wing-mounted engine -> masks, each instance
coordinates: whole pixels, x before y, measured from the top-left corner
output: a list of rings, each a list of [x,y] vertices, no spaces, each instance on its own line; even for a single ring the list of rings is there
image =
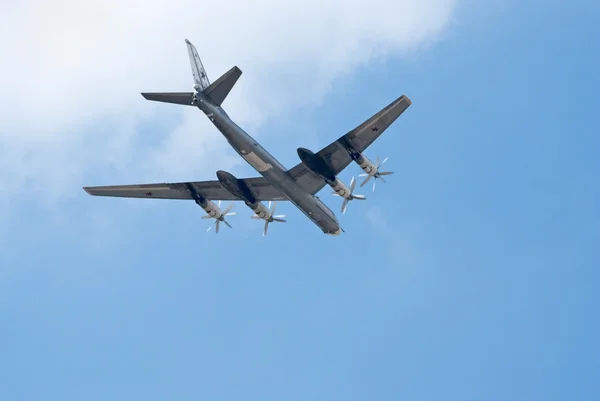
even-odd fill
[[[271,202],[269,202],[269,208],[267,208],[260,202],[256,198],[252,191],[243,180],[238,179],[230,173],[220,170],[217,173],[217,177],[223,187],[231,193],[244,201],[244,202],[255,214],[250,218],[257,219],[261,219],[265,220],[265,225],[263,233],[263,236],[266,235],[269,223],[274,222],[287,222],[282,218],[286,215],[274,215],[276,208],[276,202],[271,210]]]
[[[264,237],[267,233],[268,227],[270,223],[275,222],[280,222],[285,223],[284,217],[287,217],[284,215],[275,215],[276,208],[277,206],[277,202],[274,202],[271,208],[271,201],[269,201],[269,205],[267,209],[261,202],[253,211],[256,213],[250,218],[255,219],[260,219],[265,220],[263,234]]]
[[[330,186],[334,189],[333,195],[342,197],[344,198],[341,210],[342,214],[345,214],[346,209],[349,201],[356,199],[361,200],[366,200],[366,197],[363,195],[357,195],[353,194],[354,189],[356,184],[355,178],[353,176],[351,180],[350,189],[342,182],[336,178],[335,182]]]
[[[393,174],[393,172],[382,172],[378,169],[388,160],[387,156],[380,164],[378,156],[377,159],[376,164],[372,163],[368,158],[350,147],[347,149],[352,159],[365,173],[358,175],[361,177],[366,177],[366,179],[362,182],[360,186],[362,187],[372,178],[374,179],[373,186],[373,192],[375,191],[376,181],[377,179],[381,179],[385,184],[385,181],[382,176],[389,175]]]
[[[217,178],[222,186],[233,195],[247,203],[256,204],[257,202],[256,198],[253,192],[243,180],[238,179],[230,173],[225,171],[219,170],[216,172]]]
[[[315,174],[322,177],[328,184],[336,180],[335,172],[329,163],[325,160],[311,151],[305,148],[298,148],[297,151],[299,157],[304,165],[311,171]]]
[[[367,198],[362,195],[354,195],[353,193],[356,183],[354,177],[353,177],[349,188],[335,176],[333,169],[326,160],[307,149],[298,147],[297,152],[304,165],[315,174],[321,176],[330,187],[334,190],[333,194],[344,198],[341,211],[345,214],[348,202],[355,199],[364,200]]]
[[[237,214],[234,212],[230,212],[234,205],[232,202],[225,210],[221,211],[220,206],[222,201],[218,201],[218,205],[215,205],[213,202],[202,195],[189,183],[187,186],[196,204],[202,208],[207,214],[201,218],[204,219],[215,219],[215,222],[206,230],[209,231],[215,226],[215,233],[219,232],[220,223],[222,222],[232,229],[232,226],[225,220],[225,216],[231,216]]]

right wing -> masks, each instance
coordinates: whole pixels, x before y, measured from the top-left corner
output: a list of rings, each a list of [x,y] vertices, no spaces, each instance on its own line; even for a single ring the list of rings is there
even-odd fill
[[[411,105],[410,99],[404,95],[394,101],[357,127],[330,144],[316,153],[331,165],[336,176],[352,162],[351,158],[346,146],[350,146],[358,152],[362,153]],[[288,171],[297,182],[298,185],[313,195],[319,192],[326,184],[323,178],[311,172],[303,163],[300,163]]]
[[[242,199],[232,194],[222,186],[218,180],[211,181],[188,182],[176,183],[152,184],[130,185],[106,186],[85,187],[83,188],[88,194],[98,196],[136,198],[174,199],[185,200],[192,200],[193,198],[187,185],[191,185],[200,194],[210,200],[234,201]],[[263,177],[250,178],[242,179],[251,190],[258,201],[264,201],[287,200],[287,198],[266,179]]]

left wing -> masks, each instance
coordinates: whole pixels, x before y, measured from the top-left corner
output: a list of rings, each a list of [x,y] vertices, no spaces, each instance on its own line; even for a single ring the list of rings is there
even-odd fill
[[[317,155],[321,157],[330,164],[336,176],[352,162],[351,158],[346,146],[350,146],[358,152],[362,153],[412,104],[409,98],[403,95],[357,127],[318,152]],[[313,195],[319,192],[326,184],[323,178],[311,172],[302,162],[297,165],[288,171],[302,188]]]
[[[184,200],[191,200],[193,198],[188,187],[189,184],[201,195],[211,200],[233,201],[242,199],[232,194],[222,186],[218,180],[208,181],[155,184],[127,185],[86,187],[83,188],[88,194],[98,196],[136,198],[173,199]],[[287,200],[287,198],[264,177],[249,178],[242,179],[251,190],[258,201],[264,201]]]

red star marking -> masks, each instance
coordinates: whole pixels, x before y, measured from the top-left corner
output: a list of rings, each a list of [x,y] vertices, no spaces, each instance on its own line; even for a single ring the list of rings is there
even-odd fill
[[[145,195],[147,196],[151,196],[154,194],[151,192],[146,192]]]
[[[380,129],[378,127],[374,127],[373,126],[372,131],[376,132]]]

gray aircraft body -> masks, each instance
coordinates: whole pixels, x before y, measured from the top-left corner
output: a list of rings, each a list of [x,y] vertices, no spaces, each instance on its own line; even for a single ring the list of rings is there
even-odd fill
[[[356,128],[316,153],[304,148],[298,148],[297,152],[301,162],[288,171],[283,165],[229,117],[221,105],[242,73],[238,67],[234,67],[214,82],[210,83],[195,47],[186,39],[194,81],[194,92],[141,93],[148,100],[198,107],[224,136],[237,153],[253,167],[262,177],[238,179],[230,173],[220,170],[216,172],[217,180],[211,181],[153,184],[83,187],[90,195],[138,198],[178,199],[194,200],[207,214],[204,218],[214,219],[217,233],[220,221],[231,227],[225,219],[231,207],[222,212],[212,201],[241,200],[256,213],[252,218],[265,220],[264,235],[270,222],[285,222],[282,217],[274,214],[275,210],[263,206],[262,201],[274,201],[289,200],[326,234],[339,235],[342,230],[335,215],[316,195],[325,185],[329,185],[337,195],[343,198],[342,214],[344,213],[348,202],[354,199],[366,199],[361,195],[353,194],[355,181],[348,187],[337,178],[338,174],[353,161],[361,167],[367,177],[361,186],[372,178],[377,179],[392,172],[379,172],[379,163],[374,164],[361,153],[410,106],[411,101],[403,95]]]

